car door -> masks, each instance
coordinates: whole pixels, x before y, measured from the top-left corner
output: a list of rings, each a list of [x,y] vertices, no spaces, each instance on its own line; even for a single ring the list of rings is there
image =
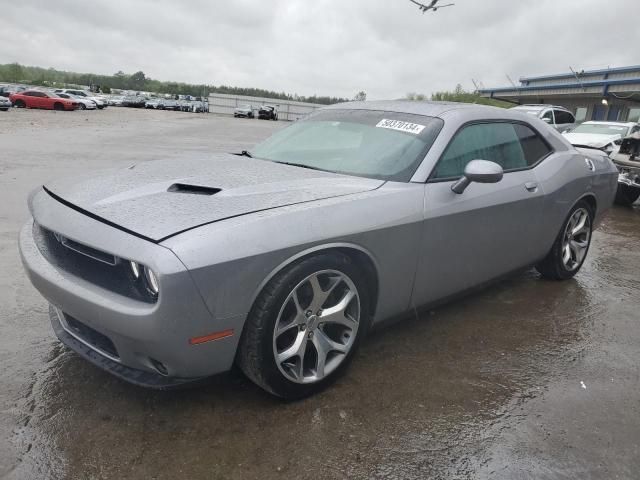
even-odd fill
[[[47,102],[47,97],[45,93],[43,92],[32,92],[31,97],[32,95],[32,105],[36,108],[46,108],[48,107]]]
[[[34,94],[36,92],[25,92],[22,94],[22,98],[28,108],[39,108],[38,104],[38,100]]]
[[[502,121],[482,121],[463,126],[454,136],[433,170],[426,185],[425,200],[425,213],[419,262],[412,301],[415,306],[433,302],[531,264],[544,256],[540,230],[544,205],[544,193],[538,182],[533,166],[552,152],[551,148],[531,126],[525,123]],[[502,181],[492,184],[473,183],[461,194],[456,194],[450,188],[461,177],[468,162],[475,159],[489,160],[500,164],[505,172]]]

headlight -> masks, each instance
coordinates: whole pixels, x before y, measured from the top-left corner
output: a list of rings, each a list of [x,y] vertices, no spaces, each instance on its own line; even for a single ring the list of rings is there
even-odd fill
[[[159,294],[159,286],[157,278],[154,272],[148,267],[144,267],[144,274],[147,288],[154,296]]]
[[[130,260],[129,264],[131,272],[134,278],[134,279],[138,280],[140,277],[140,271],[141,267],[137,262],[131,261]]]

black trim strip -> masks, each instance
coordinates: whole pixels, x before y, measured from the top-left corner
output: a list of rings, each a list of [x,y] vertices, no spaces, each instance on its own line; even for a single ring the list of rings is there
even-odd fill
[[[100,222],[122,231],[132,235],[136,237],[157,244],[162,240],[157,241],[131,230],[103,218],[79,207],[63,199],[49,190],[43,185],[43,190],[48,194],[54,199],[60,203],[80,213]]]

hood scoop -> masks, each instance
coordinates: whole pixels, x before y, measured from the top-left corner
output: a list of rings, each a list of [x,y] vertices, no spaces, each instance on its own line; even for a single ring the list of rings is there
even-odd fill
[[[168,192],[185,194],[200,195],[211,196],[218,193],[222,190],[218,188],[197,185],[193,185],[180,183],[175,183],[168,188]]]

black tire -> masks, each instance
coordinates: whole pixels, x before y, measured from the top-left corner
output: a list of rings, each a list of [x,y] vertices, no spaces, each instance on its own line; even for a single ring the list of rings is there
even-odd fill
[[[97,105],[97,109],[101,110],[104,109],[104,105],[100,106],[102,105]]]
[[[61,103],[55,103],[54,106],[54,110],[59,111],[63,111],[64,109],[64,105]]]
[[[1,111],[7,111],[10,109],[8,108],[0,108]]]
[[[247,319],[239,344],[236,362],[246,376],[263,389],[279,397],[289,400],[301,399],[316,393],[331,385],[347,368],[369,327],[370,321],[370,294],[367,288],[368,282],[361,269],[346,255],[339,253],[325,253],[306,258],[290,266],[270,280],[256,300]],[[335,270],[347,276],[354,284],[360,298],[360,317],[355,339],[350,349],[336,369],[320,380],[314,383],[297,383],[289,379],[280,371],[274,357],[273,344],[273,334],[280,311],[293,289],[308,276],[324,270]]]
[[[566,280],[574,277],[579,271],[586,259],[591,242],[594,216],[595,215],[590,204],[584,200],[580,200],[571,210],[564,222],[549,253],[535,268],[541,274],[543,278],[554,280]],[[589,235],[587,249],[582,259],[576,267],[570,270],[563,261],[563,245],[568,224],[573,215],[580,209],[584,209],[588,212],[589,218]]]
[[[19,99],[14,103],[14,106],[17,108],[26,108],[26,104],[23,100]]]
[[[640,187],[633,187],[626,185],[622,184],[618,184],[618,186],[615,198],[615,204],[623,206],[630,206],[637,201],[640,196]]]
[[[84,103],[80,103],[79,105],[79,109],[82,110],[86,110],[87,107],[86,106]]]

